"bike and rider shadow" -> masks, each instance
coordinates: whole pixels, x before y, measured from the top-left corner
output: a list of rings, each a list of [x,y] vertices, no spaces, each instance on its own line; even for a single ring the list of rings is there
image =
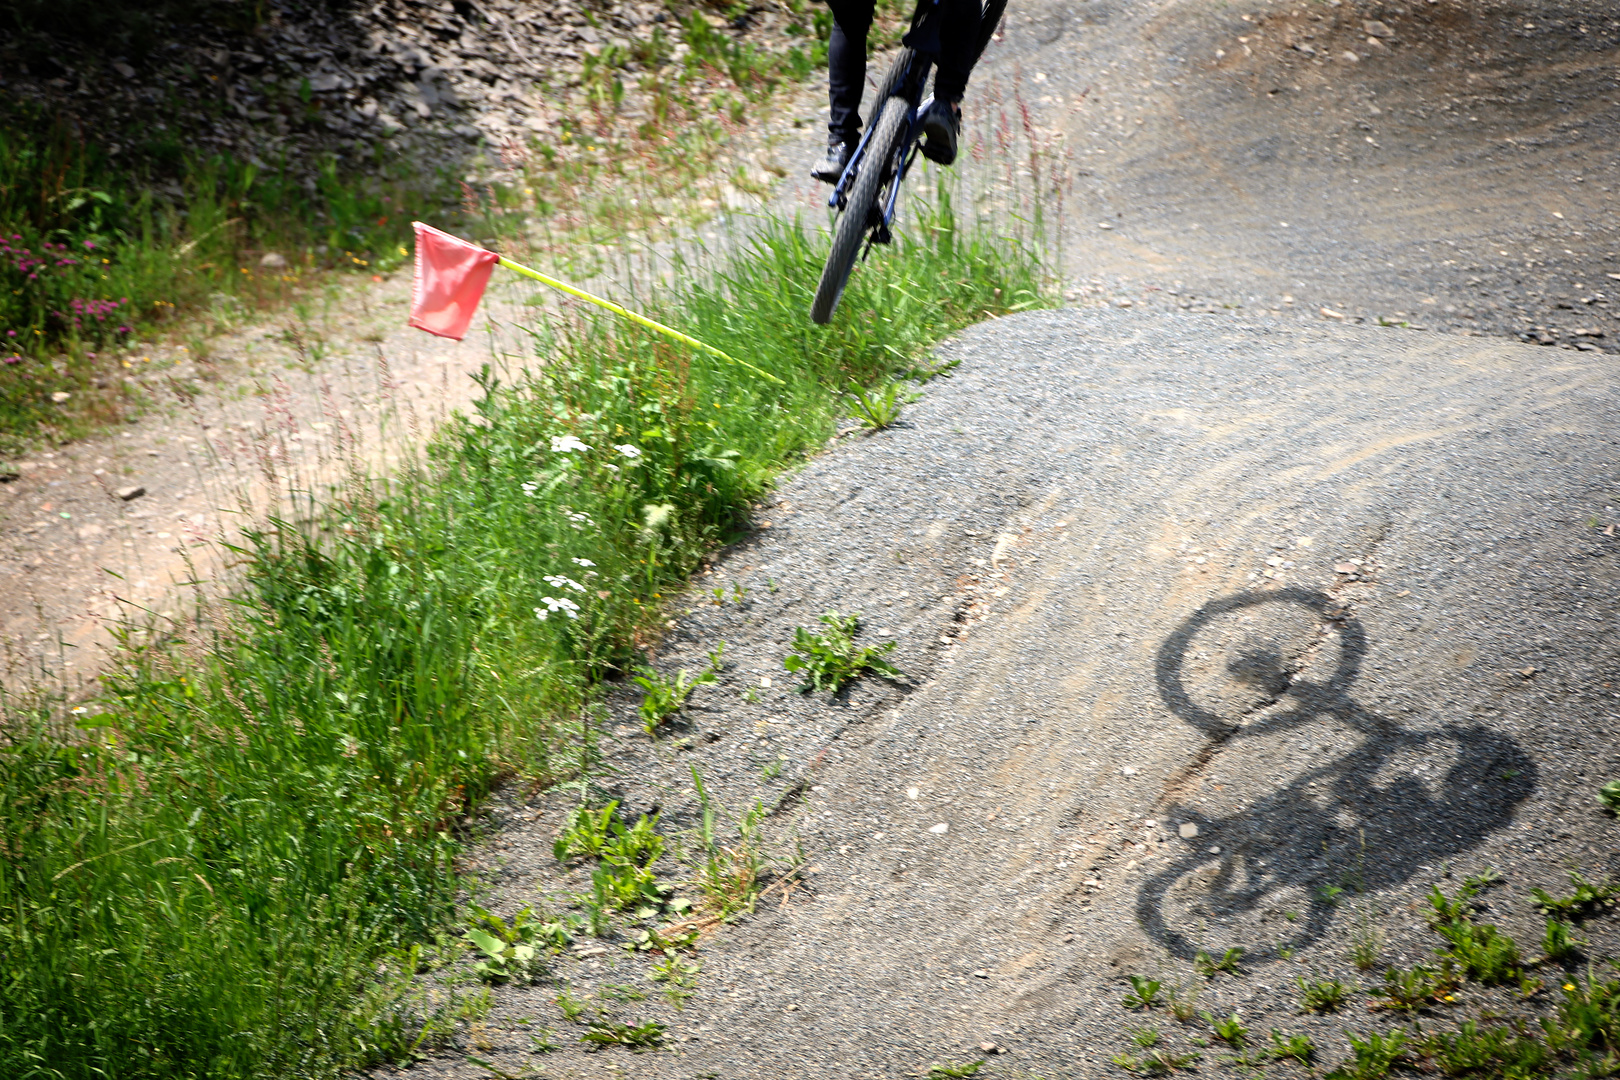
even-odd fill
[[[1468,851],[1510,823],[1514,809],[1536,788],[1536,765],[1515,741],[1476,722],[1446,722],[1418,728],[1372,712],[1349,694],[1367,651],[1366,630],[1325,594],[1300,587],[1244,593],[1211,601],[1188,618],[1159,648],[1156,665],[1157,690],[1170,711],[1211,739],[1200,771],[1231,770],[1233,754],[1279,757],[1284,740],[1332,738],[1356,744],[1345,753],[1298,768],[1288,783],[1263,789],[1235,813],[1207,813],[1178,800],[1161,811],[1172,827],[1194,823],[1195,837],[1170,840],[1188,849],[1143,883],[1137,901],[1138,922],[1151,937],[1183,960],[1240,946],[1252,961],[1274,958],[1320,939],[1348,894],[1387,890]],[[1240,648],[1203,666],[1219,674],[1200,683],[1197,668],[1221,637],[1246,636]],[[1219,679],[1239,693],[1205,692]],[[1289,619],[1311,633],[1282,632]],[[1312,678],[1314,668],[1331,669],[1325,678]],[[1252,775],[1238,786],[1253,791]]]

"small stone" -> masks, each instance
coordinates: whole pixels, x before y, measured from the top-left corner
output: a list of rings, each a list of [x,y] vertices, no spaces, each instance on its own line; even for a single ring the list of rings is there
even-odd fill
[[[987,979],[991,976],[987,969],[976,969],[971,974],[975,977],[983,979]]]
[[[60,391],[54,392],[50,395],[52,403],[61,404],[67,402],[72,396],[71,392]]]
[[[989,1041],[984,1041],[979,1044],[979,1051],[990,1054],[998,1054],[1003,1052],[999,1045]]]
[[[1222,851],[1220,846],[1211,846],[1208,850],[1209,853],[1214,854],[1218,854]]]
[[[1391,27],[1379,20],[1366,20],[1363,25],[1365,32],[1373,38],[1387,39],[1394,37],[1394,32]]]
[[[784,1012],[793,1012],[798,1010],[800,1007],[796,1004],[790,1004],[784,1007]]]
[[[80,540],[88,540],[101,536],[105,531],[103,526],[95,524],[89,524],[79,528],[76,532],[76,534]]]
[[[1323,305],[1319,310],[1321,317],[1338,320],[1346,320],[1346,315]]]
[[[143,496],[146,494],[145,486],[133,485],[119,488],[115,493],[118,498],[123,501],[128,502]]]
[[[1345,50],[1341,55],[1341,59],[1350,63],[1356,63],[1360,61],[1361,57],[1353,51],[1349,50]]]
[[[1184,822],[1178,826],[1178,835],[1183,839],[1191,839],[1196,838],[1199,834],[1199,828],[1197,824],[1193,822]]]
[[[920,797],[920,789],[914,786],[908,788],[906,792],[907,799],[916,800]]]
[[[1104,230],[1112,230],[1114,227],[1113,223],[1104,221],[1098,223],[1098,228]]]
[[[1120,769],[1121,774],[1127,776],[1133,776],[1138,774],[1136,768],[1129,766],[1125,766]]]
[[[1308,57],[1314,57],[1317,53],[1316,49],[1308,43],[1296,43],[1293,47],[1295,50]]]
[[[927,829],[930,833],[943,835],[949,831],[949,825],[945,822],[941,822]]]
[[[113,69],[125,79],[133,79],[136,74],[135,69],[128,64],[122,61],[114,61],[112,65]]]
[[[259,264],[261,268],[276,270],[285,269],[288,265],[287,259],[278,252],[269,252],[261,257]]]
[[[1337,562],[1334,567],[1335,574],[1347,575],[1356,573],[1359,567],[1353,563],[1347,562]]]

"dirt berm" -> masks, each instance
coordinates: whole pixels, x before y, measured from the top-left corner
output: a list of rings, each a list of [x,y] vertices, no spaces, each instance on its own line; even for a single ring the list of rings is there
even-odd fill
[[[894,427],[827,453],[784,487],[767,527],[702,579],[661,663],[693,667],[722,639],[730,662],[720,686],[699,691],[686,737],[652,744],[629,722],[609,741],[610,783],[632,814],[662,807],[667,829],[694,824],[690,765],[728,806],[778,805],[771,832],[801,837],[812,861],[808,887],[704,941],[699,991],[680,1014],[653,1000],[614,1007],[614,986],[645,984],[641,956],[592,946],[561,962],[559,978],[632,1019],[663,1018],[672,1051],[529,1054],[531,1024],[558,1026],[555,984],[500,990],[480,1056],[505,1068],[584,1076],[613,1061],[637,1077],[907,1076],[934,1063],[987,1058],[987,1075],[1098,1076],[1145,1018],[1183,1051],[1195,1030],[1121,1008],[1130,973],[1199,991],[1198,1008],[1315,1037],[1324,1062],[1345,1056],[1342,1030],[1390,1025],[1355,1005],[1345,1015],[1301,1016],[1299,976],[1373,985],[1384,965],[1415,962],[1440,944],[1422,917],[1424,894],[1495,866],[1505,880],[1485,894],[1490,919],[1533,949],[1542,927],[1527,890],[1567,891],[1566,869],[1613,874],[1620,831],[1593,798],[1601,781],[1618,774],[1615,608],[1620,401],[1605,357],[1400,330],[1297,326],[1223,316],[1068,311],[1018,316],[978,326],[941,350],[962,363]],[[798,695],[780,665],[793,633],[828,607],[864,611],[862,641],[894,638],[907,681],[862,680],[842,696]],[[548,851],[565,796],[512,807],[488,858],[500,909],[589,888],[584,876],[564,877]],[[1472,987],[1441,1024],[1502,1007],[1534,1016],[1539,1008]],[[1191,960],[1242,947],[1240,975],[1199,976]],[[1586,924],[1595,956],[1618,945],[1611,915]],[[484,1075],[476,1064],[426,1064],[428,1075]],[[1350,965],[1358,942],[1378,955],[1371,976]]]
[[[589,943],[558,963],[556,977],[622,1022],[666,1022],[664,1052],[585,1054],[557,1010],[558,983],[498,990],[490,1019],[418,1074],[469,1077],[527,1070],[546,1076],[884,1077],[984,1059],[981,1076],[1116,1077],[1133,1028],[1158,1026],[1169,1054],[1202,1053],[1201,1071],[1224,1072],[1207,1026],[1124,1009],[1127,975],[1158,976],[1212,1014],[1313,1037],[1320,1071],[1348,1055],[1344,1034],[1396,1026],[1358,991],[1340,1014],[1302,1014],[1300,978],[1379,986],[1384,968],[1434,956],[1424,894],[1496,868],[1481,915],[1536,952],[1544,926],[1529,890],[1569,891],[1568,872],[1619,874],[1620,830],[1594,797],[1620,770],[1620,644],[1615,634],[1620,461],[1606,275],[1614,274],[1615,12],[1602,3],[1210,4],[1083,1],[1014,7],[969,99],[972,168],[1047,185],[1070,296],[1133,307],[1026,315],[979,326],[940,350],[963,364],[885,433],[846,440],[786,484],[756,537],[728,551],[681,605],[657,663],[672,673],[727,641],[725,675],[695,695],[689,730],[652,744],[634,723],[635,693],[621,694],[605,780],[632,815],[659,809],[670,832],[696,824],[691,765],[733,813],[761,798],[775,839],[803,839],[810,882],[702,942],[697,993],[679,1013],[652,995],[644,957]],[[569,796],[525,804],[515,794],[484,857],[498,911],[590,889],[584,872],[562,873],[549,848]],[[893,639],[904,681],[862,680],[836,699],[796,694],[781,658],[826,608],[863,612],[862,642]],[[1546,1016],[1550,997],[1470,986],[1421,1016],[1431,1030],[1486,1016]],[[1011,126],[1048,150],[1026,164],[997,159],[995,140]],[[1620,952],[1613,913],[1586,921],[1589,956]],[[1237,948],[1237,973],[1198,974],[1193,960]],[[564,1049],[538,1054],[532,1033],[547,1026]]]

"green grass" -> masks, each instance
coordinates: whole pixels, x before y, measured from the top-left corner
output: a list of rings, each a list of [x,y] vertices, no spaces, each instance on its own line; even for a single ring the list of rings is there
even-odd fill
[[[1387,970],[1384,988],[1368,991],[1381,1002],[1377,1007],[1411,1015],[1411,1025],[1365,1033],[1345,1031],[1352,1056],[1325,1075],[1328,1080],[1377,1080],[1394,1072],[1414,1069],[1456,1077],[1610,1076],[1620,1072],[1620,980],[1612,977],[1619,968],[1613,961],[1589,965],[1583,975],[1555,968],[1558,958],[1550,954],[1528,966],[1540,967],[1548,979],[1526,978],[1517,944],[1493,925],[1473,923],[1475,894],[1493,881],[1470,879],[1454,898],[1436,888],[1430,893],[1431,923],[1449,947],[1437,950],[1442,964]],[[1519,1003],[1537,1002],[1539,1017],[1507,1016],[1488,1008],[1481,1019],[1452,1018],[1472,986],[1493,986],[1514,982]],[[1532,896],[1546,896],[1540,889],[1531,889]],[[1454,1030],[1444,1030],[1445,1021],[1454,1023]]]
[[[332,160],[319,167],[314,190],[307,190],[287,168],[262,169],[223,158],[161,160],[155,150],[139,165],[119,164],[60,120],[28,107],[0,105],[0,454],[16,452],[35,437],[64,441],[116,418],[126,403],[112,387],[124,372],[112,352],[140,338],[169,333],[180,323],[277,307],[307,288],[310,273],[323,269],[388,270],[403,261],[413,216],[440,217],[442,183],[410,175],[403,166],[374,161],[363,176],[341,175]],[[259,262],[267,251],[283,255],[286,266],[264,268]],[[179,185],[180,197],[158,194],[165,177]],[[68,408],[52,401],[54,392],[74,395]]]
[[[696,358],[620,325],[587,318],[538,332],[536,367],[500,380],[490,373],[475,414],[434,439],[425,467],[387,482],[356,483],[338,503],[265,524],[239,551],[245,588],[231,603],[204,604],[162,633],[128,632],[101,696],[78,712],[14,686],[0,694],[0,954],[0,1075],[21,1078],[324,1077],[373,1062],[405,1059],[481,1001],[434,1000],[410,978],[452,926],[466,823],[485,794],[514,772],[552,783],[592,771],[600,680],[630,670],[664,600],[706,551],[746,530],[749,509],[780,472],[827,439],[849,379],[867,383],[914,361],[931,341],[985,314],[1039,303],[1037,270],[1024,255],[958,235],[943,214],[860,267],[832,330],[813,329],[805,316],[822,249],[794,227],[773,227],[718,270],[688,267],[680,291],[650,300],[652,313],[778,376],[779,386],[738,367]]]

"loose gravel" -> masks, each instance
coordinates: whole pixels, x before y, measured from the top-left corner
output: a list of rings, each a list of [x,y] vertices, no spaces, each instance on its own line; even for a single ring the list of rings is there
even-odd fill
[[[583,1077],[615,1062],[635,1076],[913,1076],[932,1063],[986,1058],[988,1075],[1093,1075],[1128,1045],[1127,1028],[1158,1023],[1172,1048],[1188,1050],[1194,1029],[1122,1008],[1126,974],[1158,976],[1218,1015],[1240,1008],[1248,1025],[1311,1033],[1329,1062],[1346,1053],[1340,1031],[1372,1023],[1359,1003],[1343,1016],[1301,1015],[1299,977],[1369,981],[1349,963],[1357,942],[1370,942],[1380,964],[1417,961],[1439,943],[1421,919],[1423,893],[1494,865],[1506,880],[1487,894],[1488,918],[1532,948],[1540,929],[1527,890],[1563,887],[1566,867],[1614,874],[1620,830],[1593,797],[1615,771],[1616,554],[1617,398],[1599,357],[1543,366],[1536,348],[1399,330],[1304,327],[1237,317],[1070,311],[1012,317],[974,328],[940,350],[962,364],[885,432],[847,437],[783,485],[751,537],[730,549],[675,607],[658,666],[695,668],[724,639],[728,664],[719,684],[697,691],[684,727],[653,742],[634,723],[635,693],[615,693],[603,785],[633,814],[658,810],[671,833],[696,824],[691,767],[733,813],[761,800],[778,845],[804,844],[809,881],[702,941],[698,994],[679,1013],[657,1000],[604,1004],[622,1019],[667,1022],[667,1051],[585,1055],[553,1003],[555,985],[500,989],[474,1055],[505,1068]],[[549,853],[568,795],[505,803],[498,838],[482,855],[498,911],[586,890]],[[862,641],[893,640],[905,680],[862,679],[843,695],[798,695],[780,664],[794,632],[827,608],[863,612]],[[647,960],[608,941],[602,953],[561,959],[555,977],[583,994],[646,981]],[[1193,957],[1243,947],[1240,974],[1197,975]],[[418,1067],[421,1076],[480,1076],[482,1067],[451,1056]],[[1594,955],[1620,945],[1613,917],[1587,923]],[[1459,1019],[1508,1002],[1474,988],[1455,1009]],[[534,1057],[527,1039],[541,1025],[569,1048]]]

